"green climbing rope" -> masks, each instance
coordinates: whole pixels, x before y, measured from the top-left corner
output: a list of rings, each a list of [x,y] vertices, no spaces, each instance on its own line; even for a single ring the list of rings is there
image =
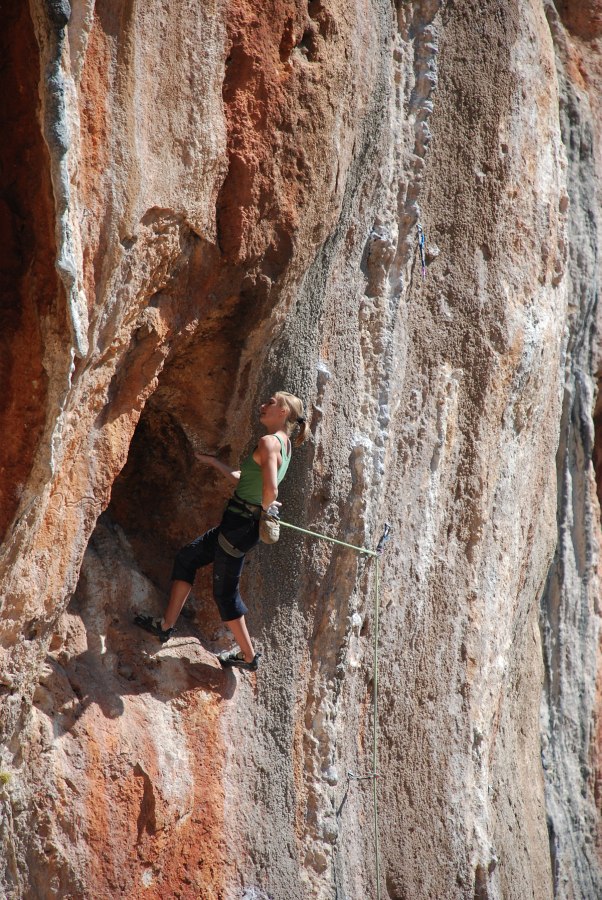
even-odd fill
[[[376,551],[341,541],[325,534],[302,528],[280,520],[280,524],[295,531],[351,549],[361,554],[376,558],[375,571],[374,630],[373,663],[373,738],[372,771],[369,775],[359,776],[348,773],[348,777],[352,777],[358,780],[371,777],[373,785],[373,814],[376,881],[376,900],[381,900],[380,879],[379,829],[377,783],[378,747],[378,653],[379,631],[379,561],[384,545],[389,538],[390,526],[385,522],[385,529],[379,543]]]
[[[371,556],[379,556],[377,552],[364,547],[362,547],[341,541],[324,534],[299,527],[286,522],[281,519],[279,519],[280,524],[286,527],[305,534],[337,544],[337,545],[352,549],[357,552]]]
[[[377,554],[375,566],[375,588],[373,671],[374,684],[373,691],[373,759],[372,763],[373,781],[374,844],[375,848],[376,872],[376,898],[380,900],[380,869],[377,785],[378,743],[378,645],[379,623],[379,558]]]

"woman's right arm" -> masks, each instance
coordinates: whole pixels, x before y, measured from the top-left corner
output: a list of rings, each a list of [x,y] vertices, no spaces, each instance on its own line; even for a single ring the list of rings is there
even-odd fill
[[[215,457],[204,454],[197,454],[197,459],[214,468],[234,483],[238,483],[240,476],[240,470],[234,470]]]

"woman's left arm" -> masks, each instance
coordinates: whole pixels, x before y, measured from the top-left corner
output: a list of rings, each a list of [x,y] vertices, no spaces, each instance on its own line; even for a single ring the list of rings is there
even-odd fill
[[[278,495],[277,475],[278,469],[278,455],[280,451],[280,443],[277,438],[272,435],[265,435],[260,440],[258,446],[262,476],[262,506],[265,511],[275,501]]]
[[[223,463],[215,457],[205,454],[197,454],[197,459],[202,462],[213,467],[235,483],[237,483],[240,479],[240,470],[232,470],[231,467]]]

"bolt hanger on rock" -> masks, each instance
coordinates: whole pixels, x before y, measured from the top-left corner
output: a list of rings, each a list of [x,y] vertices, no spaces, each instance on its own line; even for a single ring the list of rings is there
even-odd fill
[[[417,224],[418,238],[418,243],[420,255],[421,263],[421,267],[423,280],[426,280],[426,266],[425,243],[425,234],[423,229],[420,223]]]

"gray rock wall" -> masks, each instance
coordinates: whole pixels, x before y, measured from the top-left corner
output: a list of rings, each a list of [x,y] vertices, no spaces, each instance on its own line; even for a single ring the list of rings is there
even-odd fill
[[[556,45],[562,137],[568,155],[567,188],[569,194],[567,286],[569,305],[561,426],[557,460],[558,507],[558,541],[542,601],[545,678],[542,705],[542,758],[546,779],[546,800],[555,891],[561,897],[594,897],[602,892],[600,873],[598,712],[599,706],[598,664],[600,615],[598,566],[599,560],[600,511],[593,465],[596,438],[592,413],[596,401],[599,364],[599,299],[600,271],[598,240],[599,228],[599,147],[596,102],[593,85],[585,79],[574,80],[571,76],[577,53],[554,8],[548,8],[548,17]],[[587,45],[579,49],[587,60]],[[584,36],[594,37],[591,25]]]

